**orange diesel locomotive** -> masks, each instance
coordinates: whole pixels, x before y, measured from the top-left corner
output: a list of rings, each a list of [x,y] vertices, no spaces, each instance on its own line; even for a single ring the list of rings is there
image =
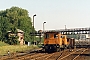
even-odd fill
[[[74,44],[75,40],[73,39],[67,38],[67,36],[65,35],[60,34],[60,32],[45,32],[44,35],[44,46],[43,47],[45,51],[49,52],[54,51],[58,51],[62,50],[66,48],[70,48],[74,47],[75,42]]]

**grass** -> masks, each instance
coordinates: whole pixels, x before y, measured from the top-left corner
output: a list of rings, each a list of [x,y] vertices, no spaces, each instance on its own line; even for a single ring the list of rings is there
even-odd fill
[[[0,55],[4,55],[7,54],[8,51],[10,51],[10,53],[23,52],[27,50],[30,50],[38,48],[39,47],[35,46],[32,45],[28,47],[27,45],[21,45],[23,46],[17,45],[10,45],[8,46],[1,46],[0,49]]]
[[[38,48],[38,46],[30,45],[32,46],[22,45],[9,45],[3,42],[0,42],[0,55],[6,55],[9,50],[10,52],[10,53],[23,52],[27,50],[30,50]]]
[[[5,46],[10,45],[3,42],[0,41],[0,46]]]

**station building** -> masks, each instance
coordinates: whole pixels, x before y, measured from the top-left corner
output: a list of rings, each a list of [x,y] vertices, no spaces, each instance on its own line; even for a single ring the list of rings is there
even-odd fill
[[[18,36],[18,40],[20,44],[20,45],[24,45],[25,44],[24,37],[24,32],[22,30],[18,29],[17,30],[17,34],[14,34],[10,32],[12,31],[8,31],[8,36],[13,35],[17,35]]]

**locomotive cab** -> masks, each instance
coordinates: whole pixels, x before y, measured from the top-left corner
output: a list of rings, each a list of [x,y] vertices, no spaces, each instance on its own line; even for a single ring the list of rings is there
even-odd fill
[[[67,43],[66,35],[62,35],[58,32],[47,32],[45,33],[44,34],[44,47],[45,51],[49,52],[52,51],[59,51],[63,48],[66,48],[64,47],[68,44]]]

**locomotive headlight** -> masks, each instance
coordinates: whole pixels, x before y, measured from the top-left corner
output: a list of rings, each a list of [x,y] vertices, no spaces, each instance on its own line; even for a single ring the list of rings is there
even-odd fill
[[[57,48],[59,47],[58,45]]]

